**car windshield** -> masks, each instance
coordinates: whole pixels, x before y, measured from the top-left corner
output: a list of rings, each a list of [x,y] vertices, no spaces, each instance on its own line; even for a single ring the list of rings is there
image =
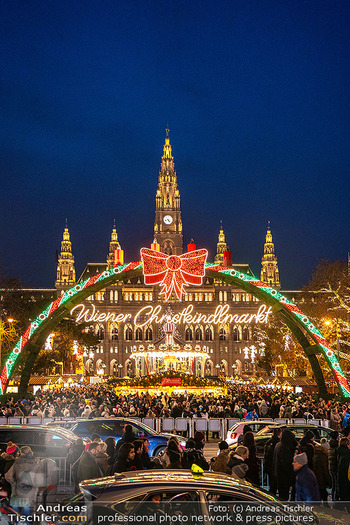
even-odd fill
[[[267,425],[260,430],[257,433],[258,436],[272,433],[274,428],[276,428],[276,426],[274,425]]]
[[[133,422],[133,424],[148,432],[149,434],[154,435],[158,435],[160,434],[148,426],[143,423],[136,421],[138,422]]]

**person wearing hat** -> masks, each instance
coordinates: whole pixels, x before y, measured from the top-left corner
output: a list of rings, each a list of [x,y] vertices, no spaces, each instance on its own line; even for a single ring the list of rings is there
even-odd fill
[[[296,479],[295,488],[296,496],[295,494],[296,501],[301,502],[316,502],[320,501],[320,494],[318,485],[316,477],[314,473],[308,466],[308,459],[307,454],[304,452],[294,456],[293,463],[293,468],[295,473]]]
[[[229,470],[227,466],[228,461],[229,457],[229,447],[227,442],[222,440],[219,444],[219,453],[216,457],[211,459],[211,466],[212,470],[218,472],[229,473]]]

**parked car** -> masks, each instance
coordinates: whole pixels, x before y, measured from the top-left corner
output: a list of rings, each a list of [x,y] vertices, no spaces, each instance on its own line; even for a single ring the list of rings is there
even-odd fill
[[[328,440],[333,429],[319,425],[307,424],[284,424],[274,425],[269,424],[259,431],[255,436],[255,444],[257,449],[257,453],[259,456],[263,455],[266,442],[272,437],[273,433],[273,429],[278,428],[282,430],[288,429],[292,431],[295,435],[298,441],[303,438],[307,430],[311,430],[315,437],[315,442],[320,442],[321,438],[325,437]],[[229,447],[231,450],[235,450],[237,443],[236,443]]]
[[[340,525],[348,524],[348,514],[310,505],[304,507],[289,501],[287,506],[276,498],[246,482],[233,477],[214,472],[194,473],[190,470],[155,470],[128,472],[97,480],[84,481],[80,483],[81,492],[69,501],[78,515],[82,515],[81,509],[85,510],[92,523],[104,523],[149,522],[141,517],[149,514],[158,517],[157,521],[153,516],[152,522],[185,523],[196,525],[209,522],[218,523],[247,523],[255,525],[263,523],[278,524],[282,523],[330,525],[336,523]],[[153,503],[152,499],[157,499],[161,503]],[[312,513],[307,509],[316,509]]]
[[[8,441],[11,441],[20,447],[25,445],[29,446],[33,451],[35,456],[43,458],[66,458],[68,450],[72,443],[76,440],[77,436],[68,430],[57,427],[58,428],[49,427],[46,425],[0,425],[0,452],[6,451]]]
[[[155,431],[141,422],[126,418],[95,418],[93,419],[84,419],[76,422],[71,429],[73,433],[80,437],[87,437],[91,438],[92,434],[98,434],[101,438],[103,440],[110,436],[114,437],[116,442],[123,436],[123,429],[126,424],[131,424],[133,431],[138,438],[147,438],[149,441],[149,452],[150,456],[158,456],[162,454],[167,444],[169,437],[174,436],[173,434],[161,433]],[[180,443],[182,447],[185,447],[185,440],[180,438]]]
[[[226,442],[230,445],[237,443],[239,436],[243,434],[244,427],[249,426],[254,434],[257,433],[263,429],[268,425],[275,425],[274,421],[261,419],[256,421],[244,420],[240,421],[236,423],[228,429],[226,438]]]
[[[53,427],[57,427],[64,428],[69,430],[76,424],[76,420],[75,419],[69,420],[65,420],[61,419],[63,420],[54,420],[47,423],[46,422],[46,426]]]

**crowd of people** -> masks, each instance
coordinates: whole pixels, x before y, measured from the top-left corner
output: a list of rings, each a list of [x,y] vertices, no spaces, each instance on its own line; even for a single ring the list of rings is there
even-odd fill
[[[2,405],[0,415],[6,416],[71,417],[148,417],[225,418],[235,417],[248,420],[283,417],[289,419],[300,417],[307,419],[327,419],[333,430],[329,442],[324,438],[316,444],[312,431],[308,431],[299,443],[290,430],[275,429],[264,450],[263,472],[268,478],[270,492],[279,496],[281,500],[312,501],[350,501],[350,411],[348,405],[336,400],[326,401],[307,394],[291,394],[281,390],[234,386],[223,395],[185,393],[152,395],[147,392],[140,394],[118,394],[113,387],[106,385],[92,385],[61,389],[52,389],[15,402],[12,398]],[[187,440],[184,449],[175,435],[171,437],[162,456],[154,459],[149,456],[149,441],[136,436],[131,425],[125,424],[123,437],[116,443],[112,436],[103,441],[99,435],[93,435],[88,445],[78,438],[70,448],[67,458],[77,488],[80,481],[132,470],[155,469],[190,469],[195,465],[200,469],[221,472],[246,480],[257,486],[261,485],[262,473],[257,455],[254,434],[246,424],[237,447],[231,451],[226,441],[220,441],[218,454],[209,461],[204,455],[205,435],[199,431]],[[37,460],[29,447],[19,448],[11,441],[0,457],[0,473],[2,480],[2,490],[11,492],[14,503],[23,496],[23,485],[30,500],[37,499],[46,487],[55,487],[55,469],[53,460]]]
[[[326,401],[322,399],[316,400],[314,395],[303,393],[293,394],[280,389],[251,387],[246,385],[231,385],[226,395],[183,393],[163,393],[156,395],[147,392],[131,394],[118,394],[112,386],[103,384],[79,386],[68,388],[54,388],[44,392],[39,391],[35,395],[17,402],[12,399],[3,404],[0,410],[0,416],[33,416],[58,418],[129,417],[154,418],[180,417],[193,418],[266,418],[297,418],[329,420],[332,428],[339,431],[350,416],[347,405],[337,400]]]

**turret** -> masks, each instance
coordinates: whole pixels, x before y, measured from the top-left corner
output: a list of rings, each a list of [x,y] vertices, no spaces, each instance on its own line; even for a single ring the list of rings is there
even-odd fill
[[[278,289],[281,287],[279,278],[279,274],[277,258],[274,251],[274,244],[272,241],[272,236],[270,226],[270,222],[268,222],[268,225],[264,247],[264,254],[262,258],[261,281],[265,283],[274,288]]]
[[[66,220],[66,226],[63,233],[63,239],[61,243],[61,251],[58,256],[57,275],[55,286],[60,289],[68,288],[74,285],[76,281],[74,259],[72,252],[72,248],[70,238],[67,222]]]

